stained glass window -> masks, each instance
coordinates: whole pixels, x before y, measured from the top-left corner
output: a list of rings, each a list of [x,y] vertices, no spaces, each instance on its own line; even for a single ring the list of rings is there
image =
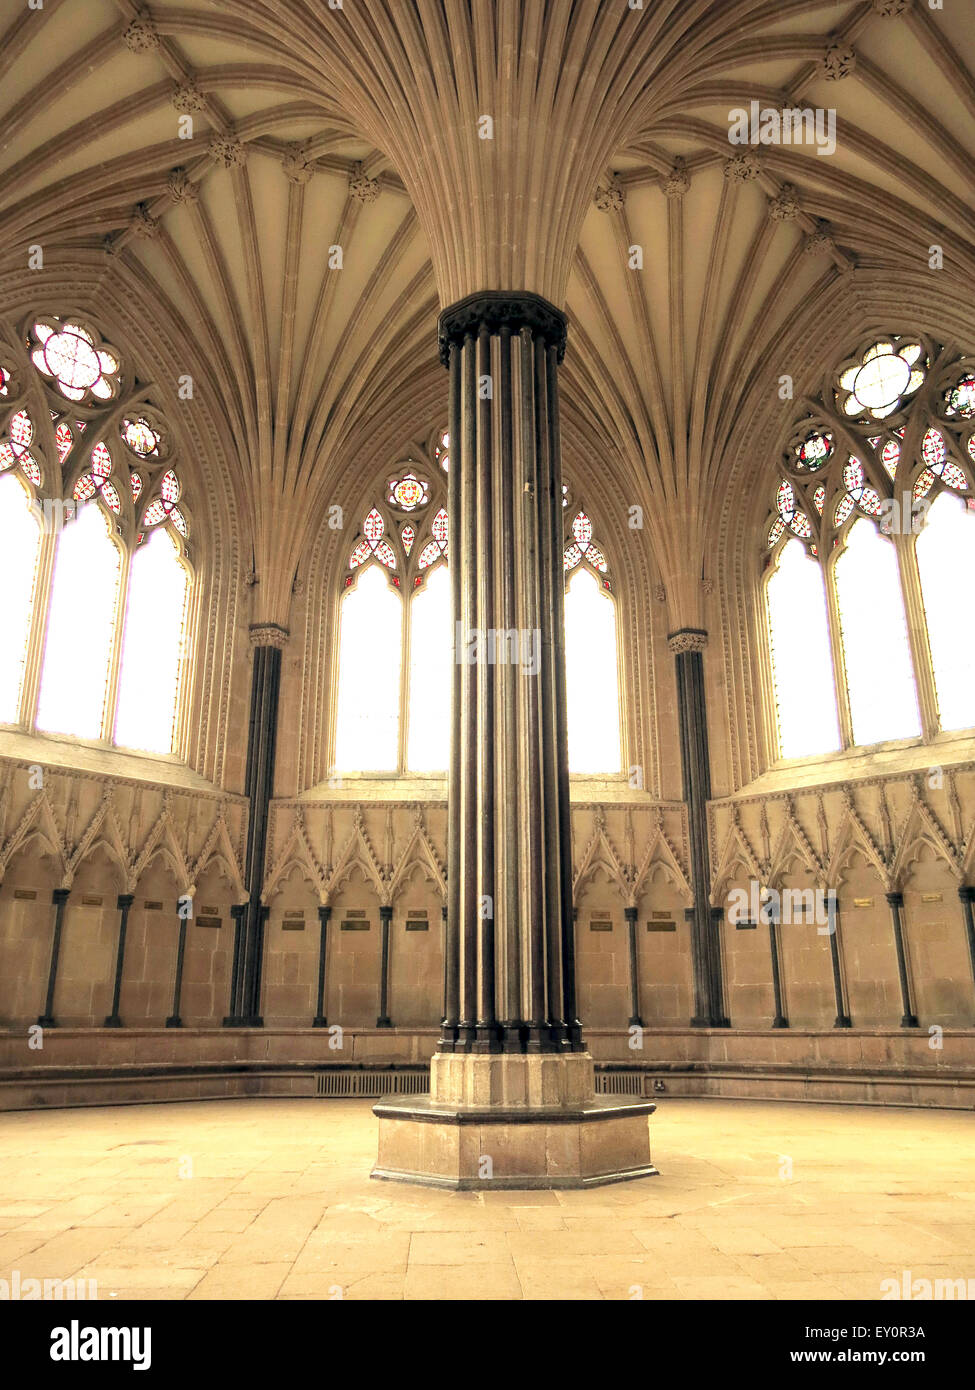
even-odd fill
[[[407,766],[410,771],[419,773],[446,772],[449,757],[450,701],[454,650],[451,627],[451,596],[448,570],[443,565],[431,574],[424,586],[413,594],[411,601]]]
[[[165,529],[156,529],[138,549],[131,563],[114,741],[121,746],[166,754],[172,750],[180,680],[184,659],[183,649],[189,582],[174,539]]]
[[[975,592],[975,515],[962,500],[943,491],[932,504],[915,543],[941,726],[945,731],[975,727],[975,648],[959,631],[958,601],[969,599]]]
[[[96,505],[82,507],[78,519],[65,526],[58,537],[36,726],[43,731],[75,735],[89,740],[101,737],[109,668],[117,617],[122,556],[110,535],[107,517]]]
[[[0,608],[0,723],[17,723],[19,719],[25,660],[35,599],[35,588],[40,547],[40,529],[30,507],[30,495],[16,476],[8,473],[0,478],[0,588],[3,598]]]
[[[790,758],[827,753],[841,747],[822,566],[807,554],[802,544],[793,538],[782,549],[766,586],[771,662],[778,728],[779,753],[781,757]]]
[[[850,530],[846,547],[835,563],[835,585],[854,741],[862,745],[919,735],[921,728],[908,633],[896,554],[891,540],[883,538],[873,523],[860,518]]]
[[[923,347],[919,342],[878,341],[864,351],[860,358],[846,366],[839,375],[839,389],[841,406],[846,415],[852,417],[862,416],[866,412],[875,419],[883,419],[900,409],[904,398],[915,393],[925,378],[926,366]]]
[[[110,401],[118,394],[119,357],[114,350],[98,342],[91,329],[76,323],[61,323],[55,320],[39,320],[33,326],[33,337],[37,344],[32,353],[32,361],[39,372],[51,381],[63,397],[78,402],[90,400],[96,403]]]
[[[399,723],[403,636],[403,600],[390,588],[380,569],[370,564],[358,580],[357,586],[343,597],[340,607],[339,677],[334,766],[343,771],[374,772],[395,772],[399,765]]]
[[[570,576],[565,595],[565,646],[569,767],[571,772],[584,774],[619,773],[622,762],[616,615],[615,605],[591,570],[582,565]]]
[[[388,502],[403,512],[412,512],[425,505],[429,500],[429,490],[427,482],[419,478],[414,472],[410,471],[401,477],[390,480],[388,487]]]
[[[766,607],[781,755],[797,757],[802,746],[835,747],[834,702],[816,685],[817,673],[843,669],[848,697],[840,709],[841,741],[863,744],[919,736],[923,724],[914,664],[924,650],[925,635],[908,633],[906,594],[912,592],[910,612],[923,602],[941,729],[967,728],[975,723],[975,675],[964,662],[965,645],[946,635],[956,620],[958,596],[971,592],[974,510],[966,505],[975,488],[975,374],[966,358],[944,367],[944,348],[915,338],[891,336],[867,342],[834,373],[831,385],[786,432],[763,534],[769,551]],[[937,390],[920,391],[932,363],[939,364]],[[828,707],[828,729],[811,727]],[[803,565],[792,537],[804,543]],[[836,606],[823,605],[820,595],[828,593]],[[841,428],[836,422],[837,411],[847,418]],[[917,564],[909,558],[914,544]]]
[[[114,413],[123,382],[132,390],[119,354],[90,323],[73,318],[38,316],[31,321],[26,339],[35,375],[33,399],[43,399],[47,413],[42,432],[26,409],[13,412],[0,435],[0,575],[5,589],[0,621],[0,721],[88,739],[114,738],[130,746],[163,753],[172,751],[188,609],[189,572],[182,562],[188,530],[176,469],[162,469],[164,427],[150,404],[136,405],[118,421]],[[35,694],[23,683],[24,654],[43,631],[40,679]],[[52,565],[38,563],[46,545],[54,552]],[[109,679],[117,653],[120,661],[118,682]],[[133,504],[147,508],[141,518]]]
[[[593,543],[593,529],[591,521],[586,513],[578,512],[571,525],[571,534],[573,538],[564,551],[564,571],[571,571],[584,560],[596,570],[605,575],[609,571],[605,557],[599,547]],[[603,587],[609,588],[608,580]]]

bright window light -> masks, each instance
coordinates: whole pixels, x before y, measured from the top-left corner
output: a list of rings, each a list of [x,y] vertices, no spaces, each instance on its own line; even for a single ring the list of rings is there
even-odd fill
[[[772,668],[778,725],[780,757],[787,758],[807,756],[838,750],[840,740],[824,581],[820,564],[809,556],[798,539],[784,545],[775,570],[767,584],[766,593]]]
[[[453,668],[453,641],[451,629],[451,595],[449,574],[445,565],[440,565],[411,599],[410,685],[407,764],[412,772],[434,772],[447,770],[449,757],[450,705]]]
[[[38,729],[92,739],[100,736],[117,609],[121,562],[120,552],[110,538],[108,518],[96,503],[82,507],[78,518],[65,526],[58,537],[37,721]]]
[[[566,672],[569,768],[572,773],[619,773],[622,764],[615,606],[612,599],[603,593],[593,573],[581,565],[567,587],[565,604]]]
[[[883,537],[872,523],[862,518],[853,525],[844,551],[837,560],[834,571],[854,738],[855,743],[865,745],[921,734],[916,688],[897,560],[892,542]]]
[[[0,606],[0,723],[15,723],[18,719],[26,653],[32,613],[41,532],[29,509],[30,500],[24,488],[13,475],[0,478],[0,587],[3,597]]]
[[[179,560],[177,546],[165,529],[154,530],[135,554],[131,567],[114,742],[122,746],[160,753],[171,753],[182,663],[189,575]]]
[[[398,766],[400,689],[402,657],[402,599],[392,591],[380,565],[373,563],[360,575],[357,586],[343,597],[341,604],[338,699],[335,766],[338,771],[395,772]]]
[[[975,515],[961,499],[943,491],[932,505],[916,543],[916,547],[939,710],[941,728],[947,731],[975,726],[975,651],[959,624],[959,615],[975,593]]]

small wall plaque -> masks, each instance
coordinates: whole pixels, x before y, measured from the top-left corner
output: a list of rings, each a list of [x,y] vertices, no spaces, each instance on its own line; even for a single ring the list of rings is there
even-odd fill
[[[613,929],[612,919],[607,917],[590,917],[590,930],[593,932],[611,932]]]
[[[651,920],[646,923],[647,932],[677,932],[676,922],[672,920]]]
[[[359,919],[343,920],[340,927],[341,931],[369,931],[371,924],[367,921]]]
[[[286,910],[283,915],[282,930],[287,931],[303,931],[305,928],[304,915],[304,909],[296,909],[294,910]]]
[[[196,925],[203,928],[220,928],[222,925],[222,918],[210,915],[201,915],[196,917]]]
[[[99,895],[83,895],[81,901],[81,905],[86,906],[99,906],[103,905],[103,897]]]
[[[405,925],[407,931],[427,931],[429,928],[428,918],[424,917],[409,917]]]
[[[13,894],[14,900],[29,901],[37,900],[37,891],[28,889],[15,889]]]
[[[157,911],[162,910],[164,904],[160,901],[154,900],[144,900],[144,907],[146,911]]]
[[[735,925],[737,930],[753,930],[757,929],[757,922],[753,920],[738,920]]]
[[[874,899],[871,897],[864,897],[860,898],[854,898],[854,907],[858,909],[871,908],[874,903]]]
[[[943,894],[940,892],[925,892],[921,894],[921,899],[922,903],[939,903],[943,901]]]
[[[305,931],[305,924],[303,920],[282,920],[282,931]]]
[[[219,915],[220,910],[218,906],[210,905],[201,905],[199,911],[202,916],[215,916]]]

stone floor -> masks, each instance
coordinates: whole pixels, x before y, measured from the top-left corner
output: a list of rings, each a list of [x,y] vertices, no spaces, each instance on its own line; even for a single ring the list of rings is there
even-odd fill
[[[95,1278],[99,1298],[196,1299],[272,1298],[469,1299],[698,1299],[879,1298],[886,1278],[975,1278],[975,1122],[964,1112],[663,1098],[652,1122],[652,1151],[661,1176],[583,1193],[448,1193],[369,1181],[378,1127],[367,1101],[254,1100],[12,1113],[0,1116],[0,1278]]]

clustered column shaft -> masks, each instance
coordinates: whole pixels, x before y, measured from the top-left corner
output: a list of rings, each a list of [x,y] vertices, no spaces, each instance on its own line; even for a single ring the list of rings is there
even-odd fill
[[[448,898],[442,1051],[582,1051],[581,1029],[576,1014],[564,657],[562,496],[557,375],[565,344],[566,319],[539,296],[488,292],[470,297],[444,312],[440,322],[441,355],[450,372],[450,488],[451,564],[455,636],[449,791]]]

